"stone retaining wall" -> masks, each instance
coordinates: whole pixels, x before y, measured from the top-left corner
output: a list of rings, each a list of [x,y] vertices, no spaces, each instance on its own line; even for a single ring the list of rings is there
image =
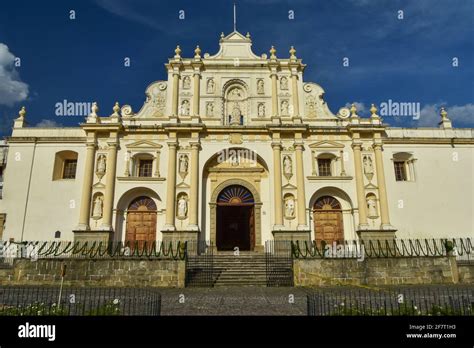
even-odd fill
[[[3,269],[0,279],[0,285],[48,285],[59,284],[62,264],[66,264],[66,275],[63,282],[67,286],[96,286],[131,287],[184,287],[185,275],[185,262],[170,260],[140,260],[136,259],[116,260],[60,259],[42,259],[35,261],[27,259],[17,259],[10,270]]]
[[[474,284],[474,263],[469,264],[459,263],[458,266],[459,282],[461,283],[470,284]]]
[[[353,285],[390,285],[413,284],[453,284],[459,281],[456,262],[454,257],[408,257],[406,258],[368,258],[362,261],[354,259],[298,259],[294,261],[294,278],[295,286]],[[468,272],[463,272],[463,281],[468,279]],[[473,273],[470,273],[471,278]]]

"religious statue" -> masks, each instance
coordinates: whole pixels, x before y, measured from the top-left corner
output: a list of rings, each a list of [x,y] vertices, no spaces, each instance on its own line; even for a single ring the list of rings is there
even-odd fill
[[[280,89],[283,90],[287,90],[288,88],[288,79],[286,77],[282,77],[280,80]]]
[[[96,218],[100,218],[102,217],[103,209],[103,202],[102,197],[101,195],[97,195],[96,199],[94,200],[93,213],[93,217]]]
[[[283,162],[284,172],[285,176],[291,176],[292,174],[292,160],[290,156],[286,155],[284,158]]]
[[[367,174],[373,174],[373,168],[372,161],[370,156],[364,156],[363,162],[364,166],[364,173]]]
[[[292,196],[289,196],[285,201],[285,215],[287,218],[291,218],[294,217],[295,211],[295,202]]]
[[[183,174],[188,172],[188,164],[189,164],[188,160],[188,156],[184,154],[182,154],[179,159],[179,173],[183,173]]]
[[[265,104],[263,103],[259,103],[258,108],[258,116],[260,117],[264,117],[265,115]]]
[[[214,114],[214,104],[212,103],[207,103],[206,108],[206,115],[209,116],[213,116]]]
[[[378,215],[376,206],[376,202],[372,197],[370,198],[369,198],[367,202],[368,210],[368,216],[371,217],[377,217]]]
[[[189,102],[188,100],[183,100],[181,104],[181,115],[185,116],[189,116],[190,111],[190,107]]]
[[[191,81],[189,76],[185,76],[183,79],[183,89],[189,89],[191,86]]]
[[[289,115],[289,105],[288,101],[284,100],[283,102],[282,100],[281,107],[281,115]]]
[[[233,125],[238,125],[240,124],[241,116],[241,112],[239,106],[238,108],[238,104],[236,104],[233,109],[232,112],[230,119],[230,124]]]
[[[101,155],[98,157],[97,166],[97,173],[104,174],[106,170],[106,157],[105,155]]]
[[[257,83],[257,93],[260,94],[264,94],[264,81],[261,79],[259,79]]]
[[[215,84],[213,79],[212,78],[207,81],[207,93],[210,94],[214,93]]]
[[[185,196],[181,196],[178,201],[178,217],[181,218],[186,218],[187,216],[188,208],[188,204],[186,199]]]

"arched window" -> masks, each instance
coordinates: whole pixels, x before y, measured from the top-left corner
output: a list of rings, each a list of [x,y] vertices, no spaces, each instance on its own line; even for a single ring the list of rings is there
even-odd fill
[[[413,154],[404,152],[394,153],[392,160],[394,164],[394,173],[396,181],[415,181],[415,168],[414,164],[416,160],[413,156]]]
[[[76,175],[77,166],[78,154],[77,152],[71,151],[65,150],[67,151],[60,151],[55,154],[55,158],[53,170],[53,180],[71,179],[75,179]]]

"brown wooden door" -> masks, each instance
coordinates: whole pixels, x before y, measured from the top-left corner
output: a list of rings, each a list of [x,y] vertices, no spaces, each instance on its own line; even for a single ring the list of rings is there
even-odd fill
[[[249,223],[250,233],[250,250],[253,251],[255,246],[255,229],[254,208],[253,205],[250,209]]]
[[[327,243],[340,242],[344,240],[342,211],[340,204],[335,198],[328,196],[324,196],[317,200],[314,207],[314,218],[315,240],[319,245],[323,240]]]
[[[144,197],[139,197],[130,204],[127,215],[126,242],[133,244],[137,242],[138,245],[144,245],[145,241],[148,246],[149,245],[156,241],[156,226],[157,224],[156,207],[155,203],[150,198]]]

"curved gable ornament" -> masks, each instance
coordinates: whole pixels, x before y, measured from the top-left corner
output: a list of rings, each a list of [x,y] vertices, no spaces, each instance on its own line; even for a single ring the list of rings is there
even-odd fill
[[[305,116],[309,118],[316,118],[323,119],[334,118],[338,118],[329,109],[327,104],[324,99],[324,89],[316,83],[305,83],[303,86],[304,93],[305,107]]]
[[[136,113],[133,112],[130,105],[124,105],[121,109],[122,117],[128,117],[149,118],[160,117],[165,116],[166,110],[166,97],[167,81],[156,81],[149,85],[145,91],[146,99],[141,109]]]

